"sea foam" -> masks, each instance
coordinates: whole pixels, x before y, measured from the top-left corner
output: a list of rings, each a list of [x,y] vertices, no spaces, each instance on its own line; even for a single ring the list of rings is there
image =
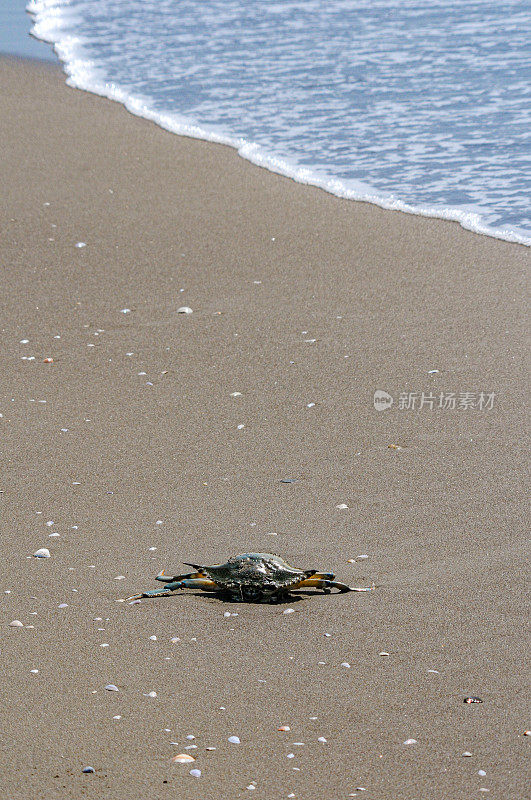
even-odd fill
[[[293,2],[286,0],[182,0],[32,0],[26,8],[34,17],[33,35],[52,44],[67,73],[67,84],[119,101],[133,114],[150,119],[170,132],[234,146],[242,157],[262,167],[345,198],[366,201],[388,209],[451,220],[472,231],[523,244],[531,245],[531,222],[528,205],[531,177],[526,169],[531,105],[524,3],[489,0],[423,0],[340,0]]]

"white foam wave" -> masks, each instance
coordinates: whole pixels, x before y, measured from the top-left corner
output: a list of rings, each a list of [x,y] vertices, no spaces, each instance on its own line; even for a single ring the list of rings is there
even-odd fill
[[[26,9],[33,17],[32,35],[52,45],[66,72],[68,85],[105,97],[123,104],[130,113],[152,121],[166,130],[177,134],[222,144],[234,147],[243,158],[270,171],[286,176],[300,183],[315,186],[339,197],[374,204],[382,208],[410,214],[455,221],[467,230],[511,242],[531,246],[531,237],[513,227],[495,227],[487,224],[480,213],[472,210],[432,204],[412,204],[401,199],[392,193],[385,194],[363,182],[354,180],[340,180],[317,170],[303,167],[275,155],[258,144],[239,137],[234,137],[213,128],[207,128],[175,113],[164,113],[154,108],[150,98],[130,93],[120,86],[105,79],[105,75],[95,62],[86,55],[82,36],[72,35],[71,30],[76,27],[77,15],[70,5],[70,0],[30,0]]]

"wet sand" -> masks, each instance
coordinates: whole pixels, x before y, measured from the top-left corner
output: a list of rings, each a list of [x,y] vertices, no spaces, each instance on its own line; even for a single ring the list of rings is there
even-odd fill
[[[369,800],[512,800],[525,797],[526,709],[526,540],[524,406],[526,401],[524,271],[530,257],[527,248],[466,232],[453,223],[420,218],[336,198],[247,164],[232,149],[171,135],[106,100],[68,88],[58,68],[3,58],[0,62],[0,128],[2,145],[0,406],[2,545],[2,762],[0,797],[6,800],[176,797],[191,800],[238,798],[336,800],[354,796]],[[304,595],[283,606],[230,604],[195,592],[130,605],[117,601],[155,584],[158,570],[181,571],[183,561],[212,563],[248,550],[275,551],[300,567],[329,570],[351,585],[377,585],[372,594]],[[469,392],[476,408],[438,408],[440,396]],[[380,388],[395,398],[390,410],[375,411],[372,394]],[[170,759],[179,752],[192,753],[200,779]],[[51,559],[31,557],[41,546],[50,549]],[[466,695],[480,696],[484,703],[466,705]],[[194,309],[190,316],[175,313],[183,304]]]

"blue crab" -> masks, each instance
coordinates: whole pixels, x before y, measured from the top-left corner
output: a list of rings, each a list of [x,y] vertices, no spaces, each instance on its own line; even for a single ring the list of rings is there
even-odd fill
[[[185,563],[196,571],[171,577],[162,572],[155,579],[164,582],[165,588],[145,591],[127,599],[131,601],[146,597],[167,596],[180,589],[190,588],[213,592],[220,592],[228,596],[233,600],[243,602],[278,602],[289,595],[292,590],[311,588],[321,589],[328,594],[333,587],[342,592],[354,591],[359,592],[371,591],[372,587],[358,588],[336,581],[333,573],[299,569],[291,566],[279,556],[268,553],[247,553],[230,558],[226,563],[209,566]]]

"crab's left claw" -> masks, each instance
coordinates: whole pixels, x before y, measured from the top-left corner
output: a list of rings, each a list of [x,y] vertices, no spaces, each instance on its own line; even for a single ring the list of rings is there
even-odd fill
[[[347,587],[349,591],[356,592],[369,592],[373,591],[376,587],[377,586],[373,583],[370,587]]]

